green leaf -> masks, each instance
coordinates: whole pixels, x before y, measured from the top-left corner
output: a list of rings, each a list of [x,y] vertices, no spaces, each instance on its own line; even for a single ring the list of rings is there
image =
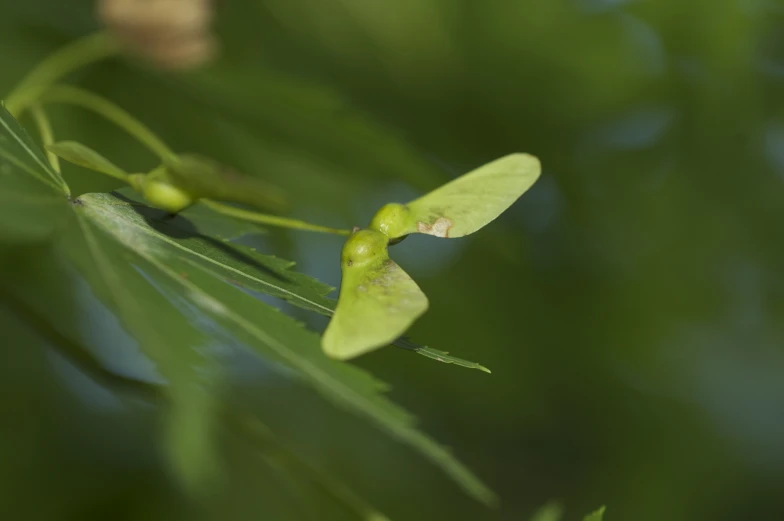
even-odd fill
[[[418,345],[407,338],[401,337],[394,341],[392,345],[405,349],[413,351],[420,355],[443,363],[455,365],[471,369],[476,369],[489,374],[491,373],[490,369],[480,364],[450,355],[448,352],[442,351],[425,346]]]
[[[484,165],[452,181],[405,205],[391,204],[384,207],[373,218],[370,227],[384,233],[394,239],[413,233],[422,233],[444,238],[457,238],[473,233],[491,222],[507,209],[533,185],[540,175],[541,166],[537,158],[527,154],[512,154]]]
[[[403,334],[417,318],[428,309],[428,300],[416,283],[393,261],[389,258],[387,249],[388,237],[374,230],[360,230],[350,236],[344,245],[341,262],[342,276],[340,294],[335,312],[323,336],[322,345],[327,356],[343,360],[349,359],[390,344]]]
[[[200,71],[176,78],[167,76],[166,81],[179,93],[190,93],[201,108],[214,110],[224,119],[227,115],[251,129],[266,142],[277,144],[296,151],[305,150],[329,164],[350,172],[352,178],[358,181],[365,180],[369,171],[388,179],[403,180],[422,190],[443,180],[441,172],[425,158],[426,156],[389,128],[377,122],[334,91],[324,86],[310,84],[257,67],[240,67],[218,62],[207,71]]]
[[[189,259],[216,272],[226,281],[235,286],[284,299],[301,308],[329,315],[334,307],[334,301],[325,297],[335,289],[305,275],[291,270],[295,263],[257,252],[254,248],[229,242],[229,238],[258,229],[254,225],[225,217],[197,204],[173,219],[163,211],[148,207],[136,202],[140,199],[127,191],[121,191],[119,195],[92,194],[85,200],[100,201],[98,208],[114,210],[105,217],[116,222],[118,227],[127,226],[134,234],[149,237],[164,247],[170,255],[187,255]]]
[[[208,324],[194,325],[197,316],[183,301],[176,284],[164,278],[154,277],[155,267],[135,249],[122,244],[101,223],[89,217],[84,200],[80,199],[59,244],[66,256],[90,284],[94,292],[116,312],[126,330],[137,339],[142,350],[153,362],[166,383],[165,394],[168,401],[165,410],[162,450],[171,463],[170,467],[187,491],[197,494],[211,484],[217,459],[214,438],[216,411],[210,396],[217,393],[222,383],[221,368],[217,355],[218,349]]]
[[[127,181],[127,173],[97,152],[86,146],[75,141],[61,141],[48,146],[47,149],[62,159],[76,165],[111,176],[123,181]]]
[[[606,507],[602,505],[599,509],[584,517],[584,521],[603,521],[604,511],[605,513]]]
[[[233,418],[239,426],[238,430],[244,433],[257,448],[263,452],[266,458],[292,478],[300,482],[309,481],[314,483],[335,500],[342,504],[356,515],[358,519],[370,521],[390,521],[387,517],[378,511],[375,507],[359,496],[337,476],[318,467],[306,459],[301,457],[287,446],[285,440],[276,435],[262,422],[256,418],[240,417]]]
[[[311,284],[300,287],[297,282],[301,277],[286,271],[289,266],[278,259],[267,259],[267,265],[258,265],[240,254],[232,244],[224,243],[221,248],[205,237],[172,238],[165,229],[152,227],[138,207],[107,194],[89,194],[81,197],[75,206],[81,241],[73,236],[64,242],[69,255],[98,292],[117,312],[128,330],[140,343],[173,387],[169,394],[173,406],[188,408],[195,392],[202,386],[217,392],[221,381],[214,350],[216,339],[231,338],[246,345],[266,359],[289,367],[301,381],[337,405],[370,420],[387,433],[418,450],[451,476],[470,494],[481,501],[493,502],[494,494],[445,450],[415,428],[409,415],[379,394],[383,385],[355,367],[328,359],[321,351],[319,337],[288,317],[229,282],[236,278],[251,279],[267,293],[317,308],[324,287]],[[209,413],[202,420],[205,429],[210,430],[214,417]],[[207,462],[197,468],[209,468]]]
[[[18,123],[4,108],[0,106],[0,241],[15,243],[36,241],[48,238],[59,223],[68,206],[67,199],[67,187],[57,173],[52,169],[43,153]]]
[[[537,510],[530,519],[530,521],[560,521],[563,515],[563,508],[558,502],[551,502],[544,505]]]

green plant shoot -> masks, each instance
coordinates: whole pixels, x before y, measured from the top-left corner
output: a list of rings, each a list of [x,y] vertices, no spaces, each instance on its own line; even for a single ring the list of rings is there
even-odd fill
[[[388,255],[389,237],[375,230],[359,230],[351,235],[345,243],[341,257],[342,279],[339,299],[334,315],[325,332],[322,343],[324,351],[328,356],[338,359],[350,359],[382,346],[388,345],[400,336],[428,307],[427,297],[417,285]]]
[[[245,176],[210,159],[188,154],[170,156],[164,164],[146,174],[128,174],[97,152],[82,144],[74,141],[64,141],[49,145],[47,149],[65,161],[105,174],[129,183],[133,188],[142,194],[151,205],[173,214],[178,213],[203,198],[283,209],[285,202],[282,193],[275,187],[256,179]]]
[[[46,146],[47,150],[62,159],[70,163],[98,172],[105,174],[125,182],[129,182],[129,176],[121,169],[103,156],[92,149],[75,141],[62,141]]]
[[[276,188],[254,179],[244,177],[208,159],[193,155],[172,156],[167,162],[148,173],[127,173],[97,152],[82,144],[74,141],[64,141],[48,145],[47,150],[66,161],[110,176],[127,183],[145,198],[150,205],[172,214],[179,213],[197,202],[202,201],[212,210],[231,217],[266,225],[349,236],[350,231],[337,229],[288,218],[254,212],[219,203],[212,199],[217,199],[250,204],[283,206],[283,195]]]
[[[393,240],[402,238],[412,233],[422,233],[444,238],[457,238],[473,233],[494,220],[530,188],[539,177],[541,169],[539,160],[533,155],[519,153],[506,156],[484,165],[454,180],[407,204],[390,203],[381,208],[371,221],[370,228],[380,231]]]
[[[341,257],[342,278],[337,307],[322,339],[322,349],[330,357],[346,360],[390,344],[404,333],[428,308],[428,300],[416,283],[388,256],[388,247],[411,233],[423,233],[446,238],[462,237],[478,230],[499,216],[533,185],[540,175],[540,162],[536,157],[526,154],[512,154],[482,166],[405,205],[394,203],[383,206],[372,220],[369,229],[356,231],[346,240]]]

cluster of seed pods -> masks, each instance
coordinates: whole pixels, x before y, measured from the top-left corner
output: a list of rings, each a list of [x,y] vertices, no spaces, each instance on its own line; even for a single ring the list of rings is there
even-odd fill
[[[511,154],[484,165],[407,204],[388,203],[378,211],[367,228],[354,231],[344,245],[341,256],[342,277],[337,307],[322,339],[322,349],[331,358],[347,360],[392,343],[406,331],[428,308],[428,299],[416,283],[389,257],[388,247],[415,232],[442,238],[458,238],[475,232],[494,220],[530,188],[540,175],[541,167],[538,158],[527,154]]]

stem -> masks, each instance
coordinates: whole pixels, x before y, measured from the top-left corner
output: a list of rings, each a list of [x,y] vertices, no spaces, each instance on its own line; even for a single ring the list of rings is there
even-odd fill
[[[304,221],[276,216],[245,210],[216,202],[208,199],[201,199],[199,200],[215,211],[229,216],[248,221],[286,228],[318,232],[347,236],[351,234],[351,230],[337,229],[309,223]]]
[[[31,107],[31,114],[38,128],[47,158],[54,169],[57,173],[61,173],[61,170],[58,156],[47,149],[48,146],[54,143],[54,136],[51,124],[44,110],[39,104],[36,104]]]
[[[31,105],[54,83],[67,74],[88,64],[102,60],[118,53],[119,47],[113,39],[105,33],[96,33],[77,40],[61,48],[43,60],[22,79],[6,98],[5,105],[8,111],[17,119]]]
[[[53,169],[56,173],[54,176],[69,198],[70,196],[70,188],[62,177],[59,159],[55,154],[47,150],[46,147],[54,142],[54,135],[50,121],[44,110],[38,103],[31,107],[31,114],[38,128],[47,158]]]
[[[114,103],[94,93],[73,86],[58,85],[51,88],[42,94],[41,100],[45,102],[65,103],[75,105],[92,111],[113,122],[134,137],[164,161],[168,160],[174,153],[152,130],[129,113]]]

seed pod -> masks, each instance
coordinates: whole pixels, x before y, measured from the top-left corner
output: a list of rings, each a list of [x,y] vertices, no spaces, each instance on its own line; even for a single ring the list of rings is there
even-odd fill
[[[415,282],[393,261],[389,258],[387,249],[388,239],[383,233],[373,230],[359,230],[352,234],[345,243],[341,256],[342,278],[337,307],[322,339],[323,350],[330,357],[343,360],[349,359],[390,344],[405,332],[428,308],[428,299]]]
[[[541,168],[539,160],[535,157],[527,154],[511,154],[484,165],[444,185],[405,205],[389,204],[381,208],[371,221],[370,227],[385,234],[393,241],[412,233],[421,233],[443,238],[457,238],[473,233],[498,217],[529,189],[539,177]]]
[[[162,169],[158,169],[148,174],[133,174],[128,177],[128,181],[132,188],[143,195],[146,201],[153,207],[166,211],[171,214],[179,213],[195,203],[197,199],[185,191],[172,184],[166,180],[165,175]]]
[[[413,233],[423,233],[445,238],[460,237],[473,233],[495,219],[531,187],[540,175],[539,159],[527,154],[512,154],[482,166],[405,205],[396,203],[387,204],[375,214],[368,230],[355,230],[345,243],[341,256],[342,278],[340,292],[335,312],[322,338],[322,348],[328,356],[343,360],[355,357],[391,343],[403,334],[428,308],[428,299],[418,286],[388,255],[388,246]]]

